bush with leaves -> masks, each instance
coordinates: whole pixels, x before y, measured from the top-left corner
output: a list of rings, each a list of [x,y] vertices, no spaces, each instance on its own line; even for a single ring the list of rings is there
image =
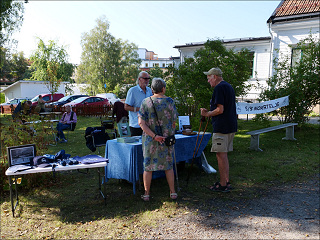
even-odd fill
[[[274,59],[274,66],[275,74],[267,80],[268,88],[263,90],[259,98],[264,101],[283,97],[289,95],[289,105],[281,108],[273,112],[274,115],[279,115],[280,121],[287,122],[295,122],[300,124],[308,121],[308,116],[313,106],[319,103],[320,99],[319,91],[320,87],[320,83],[319,79],[320,73],[320,47],[319,38],[310,34],[308,37],[299,41],[299,43],[294,47],[301,50],[301,59],[292,65],[291,54],[280,54],[279,57]]]
[[[7,157],[7,147],[17,146],[29,144],[35,144],[36,146],[37,155],[41,155],[45,154],[49,144],[53,142],[52,130],[51,126],[51,122],[39,121],[35,124],[22,125],[18,122],[13,121],[11,115],[2,115],[1,118],[1,123],[0,127],[1,135],[1,153],[0,166],[1,170],[0,179],[0,189],[2,189],[5,183],[6,179],[5,172],[9,165]],[[26,116],[25,119],[28,122],[36,121],[40,119],[38,115],[32,116]],[[33,177],[27,176],[25,178],[31,178]]]
[[[250,88],[250,86],[247,81],[251,77],[250,64],[250,60],[251,58],[249,49],[241,49],[241,51],[237,52],[233,49],[227,49],[221,40],[209,40],[204,44],[204,48],[196,51],[193,58],[186,58],[184,62],[178,66],[178,68],[168,66],[169,72],[167,72],[173,76],[167,80],[167,90],[166,94],[176,100],[179,115],[187,115],[191,117],[191,124],[195,127],[200,123],[200,108],[203,107],[209,109],[209,104],[213,90],[207,81],[207,77],[202,73],[214,67],[219,67],[223,73],[223,79],[232,85],[237,96],[245,95]]]

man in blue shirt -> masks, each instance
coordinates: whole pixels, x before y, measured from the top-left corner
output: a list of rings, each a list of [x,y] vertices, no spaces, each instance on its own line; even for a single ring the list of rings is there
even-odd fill
[[[138,114],[142,101],[146,98],[152,96],[152,90],[148,86],[150,78],[149,74],[145,71],[143,71],[139,73],[137,80],[137,85],[129,89],[125,102],[125,106],[124,107],[129,113],[129,123],[131,134],[131,136],[141,136],[143,131],[142,130],[138,123]]]
[[[209,83],[214,89],[211,101],[210,102],[210,111],[204,108],[201,108],[201,115],[207,117],[211,117],[212,119],[213,132],[212,139],[212,147],[211,152],[216,152],[218,163],[220,178],[220,182],[215,183],[214,186],[210,187],[210,191],[229,192],[231,186],[229,180],[229,165],[227,153],[233,150],[233,140],[234,136],[237,131],[237,119],[235,99],[235,92],[231,85],[223,80],[222,75],[222,71],[218,68],[213,68],[203,74],[207,75],[207,78]]]

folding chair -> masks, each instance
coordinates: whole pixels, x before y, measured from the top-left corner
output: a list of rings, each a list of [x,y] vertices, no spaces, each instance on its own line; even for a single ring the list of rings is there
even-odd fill
[[[105,127],[93,127],[93,131],[91,133],[92,138],[93,142],[93,146],[98,149],[98,153],[100,156],[100,151],[99,147],[107,145],[106,144],[107,140],[111,140],[107,132],[106,134]]]
[[[112,106],[107,106],[107,110],[106,115],[103,119],[103,117],[100,117],[101,125],[101,127],[104,127],[106,129],[113,130],[112,134],[114,139],[117,138],[117,134],[115,126],[115,120],[113,112],[113,110]]]

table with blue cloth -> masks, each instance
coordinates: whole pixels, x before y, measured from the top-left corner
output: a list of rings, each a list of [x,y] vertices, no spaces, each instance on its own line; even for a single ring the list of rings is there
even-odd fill
[[[143,173],[143,157],[142,144],[141,142],[127,143],[118,143],[116,139],[106,141],[105,156],[109,161],[108,165],[105,167],[105,171],[106,181],[111,178],[118,179],[124,179],[132,183],[133,183],[133,192],[135,195],[136,189],[135,184],[139,179],[139,175]],[[188,135],[176,134],[176,144],[174,145],[176,157],[176,162],[185,161],[191,164],[193,156],[196,143],[198,137],[198,141],[197,146],[198,146],[203,135],[203,138],[200,146],[196,156],[194,157],[199,157],[207,145],[212,135],[211,133],[207,132],[204,134],[200,133],[199,138],[196,133],[196,135]]]

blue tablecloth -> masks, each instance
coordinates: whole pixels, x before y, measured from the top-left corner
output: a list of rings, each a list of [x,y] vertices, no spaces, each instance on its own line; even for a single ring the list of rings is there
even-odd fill
[[[134,195],[136,191],[135,184],[139,178],[139,174],[143,174],[143,159],[142,144],[138,142],[136,143],[118,143],[116,139],[112,140],[108,140],[106,144],[105,153],[105,157],[110,161],[105,169],[106,173],[106,178],[107,180],[111,178],[118,179],[124,179],[132,183],[133,183],[133,189]],[[196,142],[197,138],[197,135],[188,136],[180,134],[175,134],[176,140],[175,148],[176,160],[177,162],[184,161],[191,163],[194,152]],[[200,134],[199,136],[198,143],[199,144],[203,135],[203,139],[199,148],[198,153],[195,157],[199,157],[206,146],[212,135],[211,133],[205,133],[204,135]]]

